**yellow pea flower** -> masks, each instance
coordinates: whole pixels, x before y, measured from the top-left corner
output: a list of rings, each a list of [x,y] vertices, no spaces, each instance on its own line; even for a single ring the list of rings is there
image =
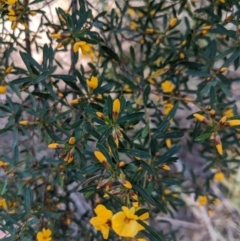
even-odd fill
[[[138,229],[138,221],[137,223],[138,217],[139,216],[135,215],[135,208],[133,207],[130,208],[123,206],[121,211],[112,216],[112,227],[115,233],[120,236],[123,237],[135,237],[137,234],[139,230]]]
[[[91,80],[87,80],[87,84],[90,90],[93,90],[97,88],[98,87],[98,83],[99,81],[97,77],[93,76],[89,79]]]
[[[227,116],[229,118],[234,116],[234,113],[232,108],[230,108],[224,111],[224,116]]]
[[[37,241],[52,241],[52,236],[51,238],[52,232],[50,229],[47,229],[43,228],[41,232],[40,230],[37,234]]]
[[[200,195],[198,198],[199,205],[202,206],[206,205],[207,203],[207,197],[204,195]]]
[[[214,179],[219,182],[221,182],[224,178],[224,174],[222,172],[218,172],[214,174]]]
[[[78,51],[80,48],[83,55],[88,55],[86,54],[90,53],[92,45],[87,43],[88,42],[83,41],[80,41],[76,42],[73,46],[73,50],[75,53],[78,52]]]
[[[107,209],[104,205],[100,204],[94,209],[94,211],[97,216],[90,219],[90,224],[92,224],[96,230],[100,231],[102,234],[104,239],[108,239],[110,229],[110,225],[113,214],[112,211]]]
[[[167,80],[165,81],[161,84],[161,88],[162,87],[164,93],[171,93],[175,87],[172,83],[171,81]]]
[[[7,90],[7,85],[1,85],[0,83],[0,95],[3,94],[5,94]]]
[[[0,197],[0,208],[2,208],[6,210],[7,208],[7,204],[5,199]]]
[[[170,112],[172,109],[174,105],[171,103],[165,102],[164,105],[164,111],[163,112],[166,117]]]
[[[13,5],[18,1],[16,0],[7,0],[7,4],[9,5]]]

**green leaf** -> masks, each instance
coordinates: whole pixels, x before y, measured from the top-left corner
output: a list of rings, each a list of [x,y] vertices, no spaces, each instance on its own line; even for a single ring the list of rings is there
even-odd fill
[[[222,66],[223,67],[228,67],[233,61],[234,63],[234,60],[238,58],[240,55],[240,50],[239,49],[233,53]]]
[[[172,131],[174,132],[163,133],[162,139],[163,138],[180,138],[184,136],[184,133],[180,131]],[[157,139],[162,137],[160,136],[158,136]]]
[[[128,126],[130,124],[139,122],[142,118],[144,114],[144,112],[139,112],[137,113],[133,113],[120,118],[117,121],[117,123],[121,125],[122,124],[126,124],[127,122]]]
[[[141,138],[145,139],[149,133],[149,124],[147,123],[141,132]]]
[[[159,158],[154,164],[154,166],[157,166],[161,164],[165,163],[174,155],[181,149],[181,146],[179,145],[175,145],[177,146],[172,147]]]
[[[137,183],[141,181],[141,179],[142,181],[146,172],[144,169],[140,169],[140,170],[135,171],[131,177],[131,183]]]
[[[90,165],[84,167],[84,168],[81,169],[81,173],[84,174],[89,174],[91,173],[96,174],[97,170],[98,172],[101,167],[101,164],[99,163],[95,163]]]
[[[98,141],[100,143],[101,143],[105,142],[110,135],[111,135],[112,131],[112,127],[110,127],[106,126],[108,127],[104,132]]]
[[[33,82],[32,84],[36,84],[46,79],[47,78],[48,78],[51,73],[50,71],[45,71],[39,75]]]
[[[161,136],[163,136],[165,131],[167,130],[169,124],[169,120],[164,120],[164,122],[163,120],[159,126],[158,126],[153,135],[152,138],[157,139],[159,135],[160,137],[161,138],[162,138]]]
[[[26,212],[29,213],[31,209],[32,197],[32,192],[30,188],[31,187],[26,187],[24,191],[24,201]]]
[[[117,79],[123,80],[122,81],[123,83],[129,85],[131,88],[136,89],[137,87],[133,81],[123,75],[119,74],[117,75]]]
[[[226,85],[220,82],[219,81],[219,85],[224,94],[229,97],[232,97],[232,93],[231,92],[227,87]]]
[[[144,90],[143,97],[144,106],[145,105],[147,105],[147,102],[149,98],[149,95],[151,91],[151,89],[150,85],[147,85]]]
[[[115,84],[111,82],[112,83],[105,84],[107,85],[102,86],[97,89],[97,94],[107,93],[112,89],[114,88]]]
[[[31,73],[32,75],[33,71],[32,73],[32,67],[31,69],[30,64],[35,67],[40,71],[44,71],[42,70],[42,66],[37,63],[35,59],[34,59],[29,55],[27,53],[23,52],[20,51],[20,55],[30,74]]]
[[[151,166],[146,163],[145,161],[141,161],[141,164],[144,170],[146,170],[150,173],[154,175],[156,175],[155,171],[153,170]]]
[[[142,159],[147,159],[151,158],[151,155],[148,153],[144,151],[136,149],[131,149],[119,148],[119,150],[118,148],[119,152],[125,153],[127,155],[135,157],[138,157]]]
[[[21,77],[23,78],[18,78],[12,81],[11,80],[11,84],[21,84],[30,83],[32,81],[32,77]]]
[[[50,76],[57,79],[61,79],[68,82],[76,82],[76,78],[74,76],[68,75],[52,75]]]
[[[105,107],[107,108],[103,111],[106,112],[110,119],[111,118],[112,118],[113,113],[112,115],[113,107],[113,101],[110,95],[108,95],[107,101]]]
[[[148,232],[151,236],[152,236],[151,241],[163,241],[165,240],[162,235],[161,235],[157,232],[150,226],[141,220],[136,220],[146,229],[142,231],[144,235],[145,234],[147,230]]]
[[[118,56],[113,50],[106,46],[101,46],[101,49],[111,58],[117,61],[118,62],[120,62],[120,60]]]
[[[215,109],[216,100],[215,89],[213,86],[211,86],[210,91],[210,100],[211,108],[214,109]]]
[[[86,22],[89,17],[90,15],[91,17],[91,10],[89,10],[82,15],[81,16],[77,22],[77,26],[76,30],[79,31],[83,26]]]
[[[215,57],[215,61],[217,61],[223,58],[224,58],[231,53],[237,50],[236,47],[232,47],[228,49],[227,50],[220,54]]]
[[[134,184],[133,186],[133,190],[137,191],[143,198],[151,204],[155,206],[156,206],[156,204],[152,196],[148,193],[146,189],[145,189],[141,186],[137,184]]]
[[[177,110],[179,106],[179,102],[177,102],[174,106],[170,112],[166,117],[166,119],[170,121],[170,119],[172,119],[174,117],[175,113]]]
[[[200,141],[204,140],[208,138],[213,134],[211,133],[205,133],[195,138],[194,141]]]

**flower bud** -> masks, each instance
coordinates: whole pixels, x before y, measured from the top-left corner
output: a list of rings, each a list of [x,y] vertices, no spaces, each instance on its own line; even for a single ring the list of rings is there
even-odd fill
[[[87,84],[90,90],[93,90],[97,88],[98,86],[98,82],[99,82],[97,77],[93,76],[92,76],[90,80],[87,80]]]
[[[177,24],[178,20],[177,18],[173,18],[171,19],[170,19],[168,28],[170,28],[168,29],[172,28]]]
[[[227,69],[227,67],[222,67],[217,71],[220,73],[224,73]]]
[[[155,29],[151,28],[147,28],[146,31],[147,34],[151,34],[155,33]]]
[[[9,65],[11,66],[8,66],[5,70],[5,75],[9,74],[9,72],[10,74],[13,68],[13,66]]]
[[[187,43],[186,39],[185,41],[184,39],[181,44],[183,46],[185,46]]]
[[[223,116],[220,120],[218,124],[219,127],[221,127],[225,126],[227,120],[227,116]]]
[[[204,195],[200,195],[198,198],[199,205],[202,206],[206,205],[207,203],[207,197]]]
[[[109,165],[106,158],[103,154],[102,152],[98,151],[94,151],[94,154],[98,161],[107,169],[109,168]]]
[[[211,29],[211,25],[208,25],[201,27],[201,30],[210,30]]]
[[[115,99],[113,103],[113,119],[117,119],[118,115],[120,111],[120,108],[121,104],[119,99]]]
[[[75,105],[80,103],[81,99],[79,98],[75,99],[74,98],[71,102],[72,105]]]
[[[160,168],[166,171],[170,171],[171,170],[170,166],[166,164],[162,164],[161,166],[160,164]]]
[[[208,125],[210,122],[206,117],[200,114],[196,113],[193,115],[198,121],[203,122],[203,123]]]
[[[23,120],[18,123],[21,125],[27,126],[31,123],[30,122],[26,120]]]
[[[224,174],[221,172],[216,172],[214,175],[214,179],[219,182],[221,182],[224,178]]]
[[[226,126],[235,127],[235,126],[239,126],[240,124],[240,120],[234,119],[236,120],[230,120],[226,122]]]
[[[210,116],[213,118],[215,118],[216,114],[216,111],[212,109],[210,111]]]
[[[215,135],[215,136],[214,140],[217,151],[219,154],[220,155],[224,154],[223,153],[223,149],[220,137],[219,135]]]
[[[70,145],[74,145],[76,140],[75,141],[75,137],[71,137],[68,142]]]
[[[65,148],[65,145],[64,144],[54,143],[50,143],[48,146],[48,148],[53,149],[61,149]]]

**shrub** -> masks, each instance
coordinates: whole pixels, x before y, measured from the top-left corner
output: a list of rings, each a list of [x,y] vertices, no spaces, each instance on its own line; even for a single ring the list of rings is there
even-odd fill
[[[183,194],[189,195],[196,201],[196,205],[210,207],[221,200],[212,187],[223,181],[230,180],[237,170],[238,161],[235,157],[238,153],[238,128],[240,121],[231,88],[238,80],[232,73],[238,69],[240,61],[239,36],[239,1],[216,0],[200,3],[196,1],[111,1],[66,1],[68,8],[64,9],[61,1],[48,2],[39,0],[2,0],[0,4],[2,12],[1,25],[1,45],[0,114],[2,123],[0,162],[1,175],[0,182],[0,226],[5,235],[4,240],[139,240],[176,240],[178,233],[171,229],[166,231],[154,221],[156,216],[167,214],[174,217],[177,210],[188,207]],[[198,154],[202,161],[196,156],[188,164],[178,153],[193,152]]]

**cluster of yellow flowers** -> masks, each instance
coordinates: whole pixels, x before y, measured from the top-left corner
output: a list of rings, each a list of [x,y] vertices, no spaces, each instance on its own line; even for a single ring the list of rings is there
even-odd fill
[[[68,143],[50,143],[48,146],[48,148],[53,149],[63,149],[63,151],[64,152],[60,153],[59,157],[64,159],[65,162],[70,163],[73,161],[74,157],[75,145],[75,141],[76,143],[75,137],[71,137],[68,141]]]
[[[86,81],[89,91],[89,95],[87,97],[83,97],[77,98],[72,100],[71,103],[73,105],[79,104],[81,101],[81,100],[85,99],[89,97],[91,97],[90,100],[94,99],[95,98],[97,99],[101,97],[98,95],[93,95],[94,90],[99,86],[99,79],[95,76],[91,76],[91,78]]]
[[[12,27],[11,25],[12,30],[17,29],[15,28],[19,25],[17,24],[20,23],[26,28],[24,29],[28,29],[28,25],[25,19],[24,15],[28,14],[33,16],[36,15],[36,11],[32,10],[29,9],[28,6],[23,5],[20,1],[16,0],[7,0],[6,3],[8,6],[8,20],[12,22]]]
[[[4,79],[1,81],[0,79],[0,95],[4,95],[7,91],[7,85]],[[13,66],[8,66],[5,70],[1,70],[5,73],[1,74],[3,73],[0,74],[3,75],[5,77],[9,74],[10,74],[13,68]]]
[[[221,200],[217,198],[215,198],[209,199],[207,195],[199,195],[198,200],[199,207],[207,206],[208,211],[208,215],[211,217],[213,215],[212,206],[215,205],[220,204],[221,202]]]
[[[221,155],[223,155],[223,150],[222,143],[220,137],[218,133],[222,128],[229,127],[233,127],[240,126],[240,120],[238,119],[232,119],[228,120],[228,118],[225,114],[217,123],[215,119],[216,115],[216,114],[215,110],[210,110],[209,113],[209,117],[206,117],[201,114],[197,113],[196,112],[193,116],[199,121],[209,126],[213,127],[214,131],[212,133],[210,137],[211,140],[214,140],[215,146],[217,150],[217,152]]]
[[[146,212],[139,216],[136,215],[136,211],[135,207],[127,208],[129,207],[124,206],[122,207],[122,211],[120,211],[115,214],[110,210],[107,209],[104,205],[100,204],[94,209],[94,210],[97,216],[92,218],[91,218],[90,222],[94,227],[94,228],[102,233],[104,239],[108,239],[110,230],[111,227],[115,233],[119,236],[122,237],[131,238],[136,237],[136,236],[140,231],[146,229],[137,221],[139,220],[143,221],[147,224],[148,224],[145,220],[149,218],[149,214],[150,213]],[[146,239],[142,238],[138,237],[140,238],[136,238],[137,241],[146,241]]]
[[[71,33],[66,33],[62,32],[64,33],[52,33],[51,36],[53,38],[61,40],[58,44],[57,47],[57,48],[61,48],[69,44],[69,43],[73,43],[73,51],[76,53],[80,49],[83,55],[85,56],[89,54],[91,54],[90,53],[92,49],[92,44],[87,43],[86,41],[76,40],[75,39]]]

